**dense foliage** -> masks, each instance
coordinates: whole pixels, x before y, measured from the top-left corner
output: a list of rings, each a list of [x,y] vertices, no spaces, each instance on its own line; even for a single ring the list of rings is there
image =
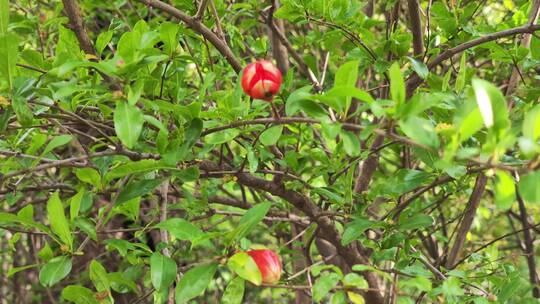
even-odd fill
[[[537,303],[540,293],[537,271],[540,189],[540,77],[540,27],[537,23],[540,1],[516,0],[276,0],[268,1],[196,0],[0,0],[0,303],[370,303]],[[284,75],[280,91],[272,100],[251,99],[242,89],[240,73],[247,64],[263,59],[272,61]],[[280,256],[267,251],[254,259],[252,249],[269,248]]]

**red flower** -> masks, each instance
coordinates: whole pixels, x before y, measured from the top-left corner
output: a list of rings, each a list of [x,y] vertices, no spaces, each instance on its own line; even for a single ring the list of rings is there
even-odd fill
[[[246,66],[243,71],[242,82],[242,87],[245,93],[253,98],[271,101],[274,95],[278,92],[282,82],[282,76],[280,71],[274,64],[269,61],[263,60],[259,60]]]
[[[251,256],[257,265],[262,276],[262,283],[270,284],[274,284],[278,282],[280,278],[282,269],[281,263],[277,254],[271,250],[265,249],[261,249],[259,250],[253,250],[247,251],[247,254]]]

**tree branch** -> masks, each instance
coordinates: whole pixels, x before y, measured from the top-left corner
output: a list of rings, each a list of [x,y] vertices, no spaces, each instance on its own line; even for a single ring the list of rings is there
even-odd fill
[[[268,28],[269,28],[268,33],[272,47],[272,54],[276,61],[278,67],[284,76],[289,69],[288,54],[287,48],[282,44],[281,39],[277,36],[276,31],[272,28],[275,26],[280,32],[284,32],[284,25],[282,20],[278,19],[274,21],[273,15],[275,10],[279,8],[280,4],[278,0],[272,0],[272,5],[268,12],[267,19],[266,17]]]
[[[457,236],[453,246],[449,254],[446,264],[447,268],[450,269],[454,268],[456,265],[455,263],[460,254],[466,239],[466,236],[470,229],[475,216],[481,199],[485,189],[487,178],[484,174],[480,173],[477,177],[473,191],[470,197],[463,217],[459,227]]]
[[[64,10],[66,13],[70,22],[70,28],[74,31],[76,36],[83,51],[87,54],[96,55],[92,42],[86,31],[85,26],[83,21],[78,3],[74,0],[62,0],[64,6]]]
[[[286,189],[284,185],[265,180],[246,173],[238,173],[236,176],[240,184],[245,186],[264,191],[281,198],[290,203],[296,208],[306,214],[310,219],[318,224],[322,237],[330,242],[336,247],[338,254],[345,259],[350,268],[356,264],[368,264],[370,261],[351,246],[345,246],[341,245],[341,237],[330,217],[326,216],[319,207],[307,197],[293,190]],[[228,170],[232,169],[225,165],[219,166],[209,161],[202,161],[198,167],[203,171],[211,171]],[[383,298],[379,292],[373,291],[367,291],[365,295],[367,302],[376,304],[383,303]],[[375,275],[371,272],[364,272],[363,275],[371,288],[378,289],[379,284]]]
[[[200,34],[212,44],[225,58],[237,74],[243,69],[241,64],[227,44],[214,33],[199,20],[190,16],[183,12],[168,4],[158,0],[136,0],[142,3],[167,13],[179,19],[187,25],[191,29]]]
[[[279,119],[273,118],[262,118],[250,120],[235,121],[227,125],[212,128],[204,130],[201,134],[201,138],[209,134],[232,128],[243,126],[261,124],[271,124],[275,125],[296,123],[317,124],[322,124],[319,120],[303,117],[280,117]],[[378,135],[391,138],[395,140],[409,145],[423,148],[431,151],[433,149],[420,143],[415,142],[408,138],[403,136],[388,132],[382,129],[372,129],[372,132]],[[366,129],[368,126],[349,123],[342,123],[342,128],[351,131],[360,131]],[[375,146],[379,147],[380,145]]]
[[[529,276],[530,282],[533,287],[532,292],[534,298],[540,298],[540,290],[538,287],[539,280],[536,269],[535,255],[534,248],[533,239],[531,235],[530,229],[523,230],[525,248],[524,252],[528,267],[529,271]],[[519,215],[522,226],[524,228],[529,226],[527,210],[524,202],[519,192],[518,186],[516,188],[516,197],[518,202],[520,214]]]
[[[205,11],[210,0],[201,0],[201,2],[199,6],[195,16],[194,18],[197,20],[201,20],[204,14],[204,10]]]
[[[413,35],[413,48],[415,57],[420,57],[423,53],[423,30],[420,15],[420,6],[418,0],[407,0],[408,4],[408,9],[410,21],[411,30]]]
[[[533,33],[536,31],[540,30],[540,25],[531,25],[527,24],[527,25],[497,32],[488,34],[484,36],[458,45],[443,52],[427,64],[428,69],[431,70],[444,61],[466,50],[479,45],[485,43],[506,37],[526,33]],[[415,73],[407,80],[407,92],[410,96],[414,91],[424,80]]]
[[[355,182],[354,191],[357,193],[361,193],[367,190],[368,187],[379,162],[379,153],[371,153],[362,164],[360,168],[361,168],[360,173],[357,178]],[[370,151],[375,151],[383,144],[384,140],[384,136],[381,134],[377,135],[370,148]]]
[[[298,66],[299,72],[306,77],[310,78],[310,79],[314,86],[318,86],[319,85],[317,80],[312,73],[309,72],[309,68],[301,56],[294,48],[285,35],[278,26],[275,22],[269,23],[267,22],[274,34],[280,41],[281,43],[287,50]]]

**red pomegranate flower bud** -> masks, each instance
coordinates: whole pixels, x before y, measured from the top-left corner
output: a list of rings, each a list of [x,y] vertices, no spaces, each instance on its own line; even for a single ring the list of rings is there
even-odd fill
[[[274,284],[278,282],[280,278],[282,270],[282,266],[277,254],[271,250],[265,249],[260,249],[258,250],[251,250],[247,252],[253,259],[257,265],[261,273],[262,277],[262,283],[270,284]]]
[[[279,70],[272,62],[265,60],[259,60],[246,66],[243,71],[242,82],[242,87],[245,93],[253,98],[271,101],[274,95],[278,92],[282,82],[282,76]]]

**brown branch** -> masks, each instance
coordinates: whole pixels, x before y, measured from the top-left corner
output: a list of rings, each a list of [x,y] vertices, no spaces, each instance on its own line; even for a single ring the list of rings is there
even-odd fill
[[[74,31],[75,34],[81,48],[85,53],[96,56],[97,55],[94,48],[92,41],[88,35],[84,23],[81,13],[80,8],[76,0],[62,0],[64,6],[64,10],[69,20],[69,28]],[[123,88],[109,76],[99,70],[98,72],[101,76],[110,86],[113,90],[120,90]]]
[[[458,45],[443,52],[427,64],[428,69],[431,70],[444,61],[466,50],[485,43],[506,37],[527,33],[533,33],[536,31],[540,30],[540,25],[531,25],[527,24],[527,25],[492,33],[486,35],[466,42]],[[407,89],[408,95],[411,95],[414,91],[424,80],[414,73],[407,81]]]
[[[177,18],[186,24],[191,29],[200,34],[212,44],[225,58],[237,73],[238,73],[243,69],[241,64],[227,44],[199,20],[190,16],[174,7],[168,4],[158,0],[136,0],[142,3],[167,13]]]
[[[361,193],[367,190],[368,187],[379,162],[379,153],[370,153],[370,154],[361,166],[360,174],[358,176],[355,182],[354,191],[357,193]],[[384,135],[380,134],[381,135],[377,135],[370,148],[370,151],[376,151],[383,144],[384,140]]]
[[[310,75],[308,66],[302,57],[294,48],[285,35],[280,29],[276,23],[272,22],[273,23],[268,23],[275,36],[279,39],[282,45],[286,48],[288,52],[297,64],[300,73],[304,76],[310,78],[311,82],[316,86],[318,86],[318,82],[315,78]]]
[[[76,0],[62,0],[64,6],[64,10],[69,20],[70,24],[70,28],[74,31],[77,38],[80,46],[83,51],[87,54],[96,55],[93,45],[92,41],[88,35],[81,15],[80,8]]]
[[[17,63],[16,65],[23,68],[37,72],[38,72],[42,74],[46,74],[48,71],[35,67],[28,65],[20,63]]]
[[[473,191],[470,197],[466,208],[465,213],[460,224],[454,245],[450,251],[446,264],[447,268],[450,269],[454,268],[456,265],[455,263],[460,254],[465,242],[467,233],[469,232],[481,199],[484,192],[487,180],[487,176],[481,173],[477,177]]]
[[[159,159],[159,155],[155,155],[151,154],[134,152],[135,151],[123,150],[118,151],[114,150],[109,150],[107,151],[97,152],[93,154],[78,156],[46,163],[35,167],[27,168],[23,169],[0,176],[0,185],[8,179],[16,176],[23,175],[28,173],[42,171],[50,168],[59,167],[86,167],[89,165],[82,163],[78,162],[89,160],[88,159],[106,156],[119,155],[123,155],[128,156],[131,160],[152,159]]]
[[[408,11],[409,13],[411,30],[413,35],[413,49],[415,57],[420,57],[423,53],[423,32],[421,20],[420,15],[420,6],[418,0],[407,0],[408,4]]]
[[[274,21],[273,14],[275,10],[279,8],[280,4],[278,0],[272,0],[272,5],[269,10],[267,18],[266,17],[268,28],[269,28],[268,33],[271,43],[273,56],[276,61],[278,67],[284,76],[289,69],[288,54],[287,48],[282,44],[280,37],[277,36],[277,32],[284,32],[284,27],[283,20],[279,19]],[[277,30],[274,29],[274,26]]]
[[[344,258],[350,267],[356,264],[369,264],[369,260],[351,246],[345,246],[341,245],[341,238],[339,233],[330,217],[325,215],[321,216],[322,211],[319,206],[312,202],[310,198],[292,190],[286,188],[283,184],[265,180],[246,173],[236,173],[238,183],[244,186],[267,192],[283,199],[291,204],[306,215],[313,221],[317,223],[322,237],[330,242],[336,247],[338,254]],[[208,161],[202,161],[199,167],[202,171],[211,171],[230,170],[232,169],[224,165],[220,166]],[[367,302],[376,304],[383,303],[383,298],[379,292],[373,291],[366,291],[365,295]],[[363,274],[370,287],[377,289],[379,285],[377,278],[373,272],[364,272]]]
[[[195,16],[194,15],[194,19],[199,20],[201,20],[204,14],[204,10],[205,11],[210,0],[201,0],[201,1]]]
[[[539,280],[536,269],[535,255],[534,248],[533,239],[531,235],[530,229],[523,230],[524,240],[524,246],[525,244],[524,252],[528,267],[529,271],[529,278],[530,282],[533,287],[532,292],[534,298],[540,298],[540,290],[538,287]],[[516,187],[516,197],[518,202],[520,214],[519,215],[521,223],[524,228],[529,226],[527,210],[524,202],[519,192],[518,186]]]
[[[367,291],[370,292],[384,292],[384,290],[372,288],[360,288],[345,286],[337,286],[331,289],[337,291],[341,290],[350,291],[360,293]],[[261,286],[268,288],[279,288],[296,290],[311,289],[312,287],[313,286],[305,285],[280,285],[264,284]],[[371,302],[365,302],[368,303],[373,303]]]
[[[224,33],[221,25],[221,21],[216,8],[215,3],[211,0],[210,0],[209,4],[210,10],[212,14],[215,19],[215,29],[218,36],[219,37],[224,41],[226,42],[225,34]]]
[[[271,124],[275,125],[296,123],[317,124],[321,124],[320,121],[315,119],[302,117],[280,117],[279,119],[273,118],[262,118],[250,120],[235,121],[227,125],[212,128],[204,130],[201,134],[201,138],[209,134],[232,128],[243,126],[261,124]],[[406,137],[398,135],[397,134],[388,132],[382,129],[372,129],[373,133],[394,139],[394,140],[413,146],[415,146],[432,151],[433,149],[420,143],[415,142]],[[342,123],[342,128],[351,131],[360,131],[366,129],[368,126],[349,123]]]

